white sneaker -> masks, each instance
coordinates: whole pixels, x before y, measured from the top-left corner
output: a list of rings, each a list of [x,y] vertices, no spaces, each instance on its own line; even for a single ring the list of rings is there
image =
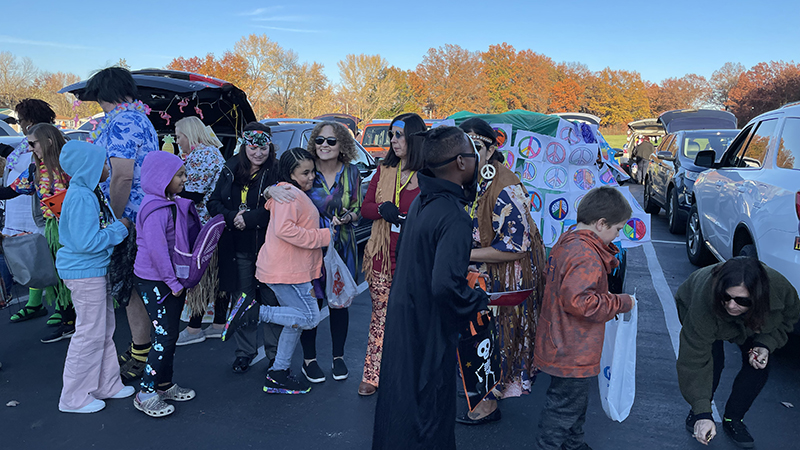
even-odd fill
[[[124,386],[122,389],[112,396],[109,398],[114,399],[120,399],[127,398],[134,394],[136,392],[134,387],[132,386]]]
[[[81,408],[77,409],[63,409],[59,406],[59,411],[67,413],[94,413],[104,409],[105,405],[104,401],[97,399],[95,399],[87,405]]]
[[[202,330],[199,332],[194,334],[189,332],[188,328],[184,328],[184,330],[179,333],[178,339],[175,346],[183,346],[202,342],[206,340],[206,337]]]

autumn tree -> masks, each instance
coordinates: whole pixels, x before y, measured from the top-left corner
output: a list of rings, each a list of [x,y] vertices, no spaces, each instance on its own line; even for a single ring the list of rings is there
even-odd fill
[[[745,124],[751,119],[762,113],[778,108],[786,103],[800,100],[800,65],[781,61],[773,61],[769,63],[762,62],[754,66],[749,70],[741,74],[736,86],[730,91],[728,104],[730,110],[737,118],[740,124]]]
[[[38,71],[32,60],[26,57],[22,58],[18,58],[9,52],[0,52],[0,106],[12,108],[22,99],[31,95],[31,89],[33,82],[37,75]]]
[[[655,98],[650,94],[650,100],[652,113],[656,116],[663,112],[676,109],[697,108],[702,107],[710,95],[711,89],[707,80],[702,76],[694,74],[688,74],[680,78],[668,78],[662,81],[656,92]],[[649,89],[647,93],[653,93]]]
[[[387,77],[394,83],[396,91],[396,95],[390,106],[386,109],[382,110],[377,113],[376,118],[392,118],[402,113],[410,112],[421,113],[422,109],[415,99],[413,91],[408,81],[411,71],[405,71],[393,66],[387,69]]]
[[[269,97],[278,76],[275,67],[283,50],[280,46],[264,34],[260,35],[253,34],[240,38],[234,45],[234,53],[246,61],[246,78],[237,85],[247,93],[257,117],[264,117]]]
[[[530,50],[516,51],[513,46],[504,43],[499,45],[493,45],[485,52],[481,53],[483,81],[489,99],[492,112],[502,112],[515,109],[523,109],[543,113],[547,112],[553,87],[556,82],[557,75],[553,61],[548,57],[536,53]]]
[[[244,58],[226,50],[221,58],[216,58],[213,53],[208,53],[204,58],[196,57],[185,58],[179,57],[174,59],[165,67],[170,70],[177,70],[195,73],[216,78],[230,82],[235,85],[240,86],[246,82],[247,74],[247,62]]]
[[[736,86],[742,73],[746,71],[745,67],[740,63],[727,62],[719,69],[713,72],[709,82],[711,91],[707,102],[717,108],[722,109],[727,109],[731,90]]]
[[[338,91],[339,97],[344,107],[344,112],[354,115],[367,122],[378,116],[380,112],[390,109],[397,97],[397,85],[394,79],[390,77],[389,67],[387,61],[379,55],[349,54],[344,59],[338,62],[339,74],[341,80]]]
[[[66,86],[80,81],[80,77],[74,74],[59,72],[54,73],[44,72],[35,78],[31,85],[30,96],[36,98],[43,100],[51,105],[57,116],[73,118],[75,116],[82,118],[87,118],[102,111],[96,102],[80,102],[71,94],[60,94],[57,92]]]
[[[647,118],[650,114],[650,106],[645,85],[639,73],[635,72],[606,68],[595,74],[587,91],[587,111],[601,118],[603,125],[614,125],[627,123],[635,119]]]
[[[570,112],[586,112],[586,91],[593,77],[593,75],[586,65],[574,62],[560,63],[555,66],[555,77],[556,81],[552,88],[550,96],[550,103],[547,109],[547,113]]]
[[[430,49],[414,72],[409,75],[409,84],[415,99],[429,117],[436,118],[441,118],[462,110],[469,110],[473,112],[482,113],[488,112],[488,98],[482,82],[482,66],[480,54],[476,52],[472,52],[455,45],[447,44],[443,47]]]

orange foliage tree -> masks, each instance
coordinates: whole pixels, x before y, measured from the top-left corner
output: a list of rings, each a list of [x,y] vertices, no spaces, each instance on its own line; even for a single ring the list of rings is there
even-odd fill
[[[741,74],[736,86],[730,91],[727,105],[729,109],[737,118],[741,126],[760,114],[777,108],[786,103],[800,100],[800,65],[781,61],[773,61],[769,63],[762,62],[754,66],[749,70]]]
[[[652,113],[656,115],[669,110],[682,109],[696,107],[701,107],[707,100],[712,90],[707,80],[702,76],[694,74],[688,74],[680,78],[668,78],[663,80],[653,96],[652,88],[648,89]]]
[[[641,79],[640,73],[636,72],[606,68],[595,74],[587,90],[587,111],[601,118],[603,125],[615,125],[627,123],[635,119],[647,118],[650,114],[650,107],[645,84]]]
[[[479,113],[487,112],[487,96],[482,83],[481,66],[481,59],[479,53],[469,51],[456,45],[447,44],[443,47],[430,49],[414,72],[409,74],[408,82],[416,101],[427,116],[433,118],[441,118],[462,110],[468,110]]]
[[[485,89],[489,99],[492,112],[502,112],[515,109],[523,109],[543,113],[547,112],[557,75],[554,63],[549,57],[527,50],[517,52],[513,46],[504,43],[499,45],[493,45],[485,52],[481,53],[483,81]]]

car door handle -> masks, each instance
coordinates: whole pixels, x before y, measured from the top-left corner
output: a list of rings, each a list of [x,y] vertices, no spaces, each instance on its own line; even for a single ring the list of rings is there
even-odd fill
[[[720,180],[715,183],[716,188],[719,189],[723,186],[724,182]]]

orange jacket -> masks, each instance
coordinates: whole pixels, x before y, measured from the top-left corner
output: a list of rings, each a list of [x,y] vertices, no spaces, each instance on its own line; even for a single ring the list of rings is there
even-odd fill
[[[551,375],[566,378],[586,378],[598,375],[606,322],[617,314],[632,310],[633,302],[628,294],[609,294],[607,276],[619,263],[614,256],[618,250],[613,244],[605,245],[594,232],[587,230],[565,232],[551,251],[548,263],[546,284],[535,338],[534,363],[537,368]]]
[[[279,203],[269,198],[264,207],[271,212],[271,216],[264,243],[259,252],[256,264],[256,278],[263,283],[278,284],[301,284],[320,277],[323,260],[321,248],[329,245],[331,239],[330,230],[326,228],[319,228],[319,214],[317,208],[304,192],[292,186],[296,199],[288,203]]]

